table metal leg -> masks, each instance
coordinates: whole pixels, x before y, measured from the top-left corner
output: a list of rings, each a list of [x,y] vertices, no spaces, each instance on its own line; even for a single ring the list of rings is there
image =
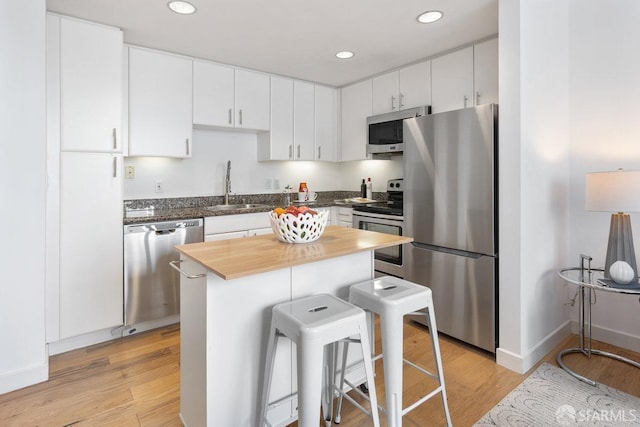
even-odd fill
[[[622,356],[608,352],[592,349],[592,319],[591,314],[592,296],[593,290],[580,286],[579,293],[579,321],[580,325],[579,336],[579,347],[566,349],[559,352],[556,358],[558,365],[568,373],[579,380],[596,387],[598,383],[586,377],[579,374],[572,370],[563,362],[562,357],[571,353],[581,353],[589,358],[594,355],[606,357],[620,361],[631,365],[640,369],[640,363]],[[588,298],[588,302],[585,313],[585,292],[589,293]],[[585,346],[585,339],[587,343]]]

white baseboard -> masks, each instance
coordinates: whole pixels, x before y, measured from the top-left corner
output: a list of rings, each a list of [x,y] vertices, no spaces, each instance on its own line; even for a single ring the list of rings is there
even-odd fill
[[[603,342],[636,352],[640,352],[640,336],[630,334],[610,329],[595,325],[592,325],[592,339]],[[571,321],[571,332],[577,335],[579,332],[579,325],[577,321]]]
[[[567,321],[546,336],[524,355],[517,354],[501,348],[496,349],[496,360],[497,364],[511,370],[521,374],[525,373],[550,352],[568,336],[571,334],[571,322]]]
[[[54,355],[80,348],[108,341],[122,337],[122,328],[110,328],[56,341],[48,344],[49,356]]]
[[[48,358],[45,358],[43,363],[38,365],[0,375],[0,395],[32,385],[43,382],[48,380],[49,367],[48,362]]]

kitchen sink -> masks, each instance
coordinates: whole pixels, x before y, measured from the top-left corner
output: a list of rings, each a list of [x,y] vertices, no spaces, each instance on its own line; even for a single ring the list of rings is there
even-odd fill
[[[231,204],[229,205],[218,205],[210,206],[206,207],[207,210],[216,211],[238,210],[247,209],[272,208],[270,205],[262,204]]]

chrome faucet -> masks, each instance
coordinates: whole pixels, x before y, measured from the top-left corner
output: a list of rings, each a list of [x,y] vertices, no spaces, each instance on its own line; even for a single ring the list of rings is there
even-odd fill
[[[231,167],[231,163],[230,159],[227,163],[225,185],[224,204],[227,205],[229,204],[229,194],[231,190],[231,184],[230,173]]]
[[[283,190],[284,197],[284,201],[285,207],[287,207],[291,205],[291,189],[290,185],[287,185],[285,188],[284,192]]]

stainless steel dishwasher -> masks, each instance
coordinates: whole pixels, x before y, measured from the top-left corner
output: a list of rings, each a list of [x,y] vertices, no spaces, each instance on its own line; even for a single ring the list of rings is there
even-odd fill
[[[169,262],[180,258],[174,246],[189,243],[202,242],[204,235],[203,219],[199,218],[184,220],[128,225],[124,226],[124,321],[123,336],[179,322],[180,299],[179,274],[169,266]]]

